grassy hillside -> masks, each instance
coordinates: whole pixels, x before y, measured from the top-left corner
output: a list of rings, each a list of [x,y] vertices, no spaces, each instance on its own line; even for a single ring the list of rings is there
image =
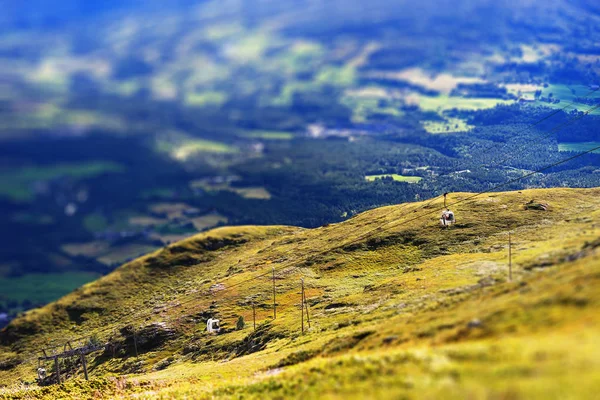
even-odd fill
[[[437,220],[442,201],[404,204],[371,210],[342,223],[309,230],[284,226],[219,228],[196,236],[141,258],[43,308],[31,311],[14,321],[0,333],[0,383],[0,398],[120,397],[255,398],[361,398],[367,395],[383,398],[593,398],[600,389],[600,345],[596,342],[600,329],[600,189],[551,189],[487,194],[468,201],[469,193],[450,194],[458,224],[443,230]],[[115,344],[115,358],[111,348],[88,357],[91,381],[83,382],[80,364],[61,365],[73,375],[65,384],[41,388],[33,383],[38,362],[29,360],[42,346],[63,345],[68,339],[95,334],[95,341]],[[303,336],[300,331],[300,278],[305,282],[311,325]],[[211,316],[220,317],[227,332],[216,336],[205,333],[205,322]],[[507,237],[510,230],[513,242],[513,280],[508,280]],[[272,318],[271,268],[276,270],[277,318]],[[257,330],[252,328],[252,301],[256,304]],[[244,317],[246,328],[234,330],[238,316]],[[137,332],[139,356],[135,357],[132,332]],[[547,211],[534,206],[538,203],[548,203]]]

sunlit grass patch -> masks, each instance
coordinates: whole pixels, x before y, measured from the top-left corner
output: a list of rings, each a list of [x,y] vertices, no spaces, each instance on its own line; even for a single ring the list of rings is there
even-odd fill
[[[561,152],[574,152],[578,153],[588,151],[596,147],[600,146],[600,142],[575,142],[571,143],[558,143],[558,150]],[[595,150],[594,153],[600,153],[600,150]]]
[[[340,67],[333,67],[329,66],[321,69],[316,76],[316,83],[323,85],[324,84],[336,86],[349,86],[355,83],[356,79],[356,72],[354,67],[348,65]]]
[[[190,212],[194,213],[199,210],[185,203],[171,203],[165,202],[163,203],[155,203],[150,206],[150,210],[154,213],[160,214],[171,220],[176,219],[182,218],[186,212]]]
[[[268,103],[272,105],[279,106],[287,106],[291,105],[294,94],[315,91],[317,90],[319,86],[313,82],[309,82],[291,81],[292,82],[285,83],[279,94],[276,96],[268,96]]]
[[[202,139],[198,139],[186,136],[177,135],[171,138],[158,138],[156,142],[156,149],[160,152],[168,153],[173,158],[180,161],[184,161],[193,156],[200,153],[212,153],[227,154],[236,153],[238,150],[233,146],[220,142]]]
[[[267,33],[261,32],[247,32],[236,41],[230,44],[225,50],[226,55],[233,61],[243,63],[261,60],[266,50],[275,43],[277,42],[277,39]]]
[[[233,147],[224,143],[207,140],[195,139],[180,145],[172,153],[175,159],[184,160],[196,153],[201,153],[205,152],[210,153],[233,153],[238,151]]]
[[[374,71],[365,75],[369,77],[381,78],[393,80],[404,81],[423,87],[430,90],[434,90],[443,94],[447,95],[461,83],[469,84],[474,83],[482,83],[486,81],[476,77],[458,76],[447,73],[437,74],[433,74],[420,68],[410,68],[400,71]]]
[[[235,193],[246,199],[258,199],[267,200],[271,198],[271,195],[265,187],[242,187],[232,186],[230,181],[218,183],[203,179],[201,180],[197,180],[190,182],[190,187],[194,189],[202,189],[209,192],[227,191]],[[236,177],[234,181],[240,179]]]
[[[397,174],[382,174],[378,175],[366,175],[365,178],[368,181],[374,181],[379,180],[385,178],[391,178],[395,181],[411,183],[416,183],[420,182],[423,178],[418,176],[405,176]]]
[[[551,94],[553,98],[558,99],[562,101],[573,101],[577,97],[583,97],[589,94],[589,98],[595,98],[600,97],[600,93],[592,91],[589,86],[583,85],[550,84],[545,88],[541,88],[542,92],[541,97],[549,97]]]
[[[294,134],[290,132],[279,131],[257,130],[247,131],[240,133],[243,137],[259,139],[270,140],[289,140],[293,138]]]
[[[188,93],[186,96],[185,103],[190,106],[220,106],[226,101],[228,96],[225,93],[216,91],[205,91],[207,92],[193,93]]]
[[[463,110],[474,110],[489,109],[501,104],[511,104],[515,101],[508,100],[485,98],[467,98],[444,95],[434,96],[428,96],[414,93],[406,97],[406,101],[410,104],[416,105],[425,111],[436,111],[441,112],[454,109]]]
[[[249,199],[254,199],[267,200],[271,198],[271,195],[268,190],[263,187],[246,187],[244,188],[231,188],[233,190],[244,198]]]
[[[137,226],[148,227],[160,225],[164,224],[168,222],[168,220],[160,218],[157,218],[149,216],[135,216],[129,218],[129,223],[133,226]]]
[[[596,105],[600,97],[599,91],[595,91],[588,86],[584,85],[551,84],[542,89],[541,97],[553,100],[561,100],[558,103],[538,100],[533,104],[539,106],[543,106],[551,108],[560,109],[567,107],[565,111],[568,112],[575,110],[585,112],[593,107],[593,105],[577,101],[579,99],[585,99],[589,101],[594,101]],[[588,113],[592,115],[600,115],[600,109],[596,109]]]
[[[190,219],[196,229],[200,231],[217,226],[218,225],[227,223],[228,218],[216,212],[194,218]]]
[[[204,28],[204,35],[209,39],[214,41],[218,41],[229,38],[241,33],[242,29],[240,25],[235,23],[219,23],[210,25]]]
[[[426,131],[430,133],[462,132],[467,132],[471,130],[474,126],[468,124],[465,120],[458,118],[444,118],[444,121],[422,121],[422,124]]]
[[[352,121],[358,123],[368,121],[370,117],[376,114],[382,114],[394,117],[400,117],[404,114],[399,105],[395,108],[393,100],[391,103],[382,103],[387,96],[376,88],[369,88],[359,91],[347,91],[345,96],[341,99],[341,103],[352,109]]]
[[[95,241],[83,243],[78,243],[66,244],[62,246],[62,250],[68,254],[72,256],[84,256],[88,257],[95,258],[107,252],[110,248],[110,244],[106,241],[99,240]]]

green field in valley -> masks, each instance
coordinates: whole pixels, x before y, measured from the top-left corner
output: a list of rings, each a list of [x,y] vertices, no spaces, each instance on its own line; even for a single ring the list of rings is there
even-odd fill
[[[596,147],[600,146],[600,142],[579,142],[577,143],[559,143],[558,146],[559,151],[564,152],[574,152],[579,153],[588,151]],[[600,149],[593,152],[600,154]]]
[[[50,166],[31,166],[7,170],[0,169],[0,181],[3,183],[0,186],[0,197],[4,197],[15,201],[26,202],[32,200],[34,194],[31,187],[37,182],[45,181],[65,177],[77,180],[89,178],[101,175],[107,173],[118,173],[124,171],[124,167],[114,162],[87,162],[89,163],[67,164],[61,164]]]
[[[395,181],[411,183],[416,183],[420,182],[423,178],[418,176],[405,176],[397,174],[383,174],[379,175],[368,175],[364,177],[368,181],[373,181],[384,178],[390,177]]]
[[[54,300],[86,283],[94,280],[101,276],[100,274],[91,272],[65,272],[61,273],[27,274],[17,278],[0,278],[0,300],[12,300],[20,302],[24,300],[29,300],[35,303],[46,303]]]

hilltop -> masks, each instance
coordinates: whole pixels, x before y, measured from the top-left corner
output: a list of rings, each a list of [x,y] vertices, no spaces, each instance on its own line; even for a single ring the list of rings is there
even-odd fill
[[[0,391],[0,398],[59,398],[64,396],[238,398],[292,397],[325,398],[355,397],[484,398],[592,398],[600,388],[599,304],[600,300],[600,189],[542,189],[486,194],[470,199],[470,193],[453,193],[448,197],[458,223],[446,230],[437,223],[443,200],[409,203],[370,210],[343,222],[312,229],[283,226],[246,226],[218,228],[176,243],[138,259],[44,307],[25,313],[0,332],[0,382],[8,386]],[[91,382],[83,382],[80,363],[61,366],[75,376],[62,385],[42,388],[21,383],[34,381],[37,362],[28,360],[41,349],[82,336],[93,336],[94,342],[115,344],[115,358],[110,348],[87,356]],[[301,335],[300,316],[300,279],[304,279],[311,326]],[[216,336],[205,333],[208,317],[219,317],[225,333]],[[273,319],[271,269],[276,269],[277,319]],[[513,280],[508,279],[508,232],[513,240]],[[139,356],[135,356],[132,332],[137,332]],[[252,302],[256,305],[257,329],[252,326]],[[235,330],[240,315],[246,321],[245,329]]]

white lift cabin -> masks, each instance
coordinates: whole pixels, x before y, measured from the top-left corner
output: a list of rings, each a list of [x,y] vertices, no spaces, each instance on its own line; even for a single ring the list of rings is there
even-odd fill
[[[444,193],[444,206],[445,210],[442,213],[440,219],[440,225],[443,227],[448,227],[454,224],[456,221],[454,213],[447,208],[447,197],[448,193]]]
[[[212,334],[216,334],[219,333],[221,328],[220,327],[219,320],[217,319],[209,318],[207,322],[207,332]]]
[[[445,210],[444,212],[443,210],[440,220],[440,225],[444,227],[447,227],[452,225],[455,223],[455,219],[454,214],[453,212],[449,210]]]

